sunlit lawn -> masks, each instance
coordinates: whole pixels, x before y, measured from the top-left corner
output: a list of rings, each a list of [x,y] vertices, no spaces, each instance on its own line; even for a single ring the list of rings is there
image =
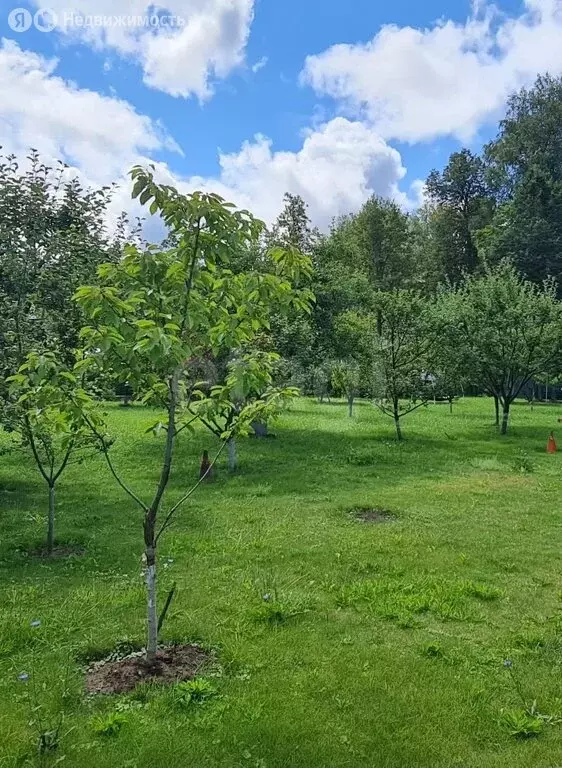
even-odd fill
[[[561,457],[544,452],[549,431],[556,428],[562,407],[515,405],[510,436],[501,439],[492,427],[493,407],[489,399],[461,399],[451,415],[445,403],[422,408],[404,420],[405,443],[395,443],[391,422],[366,403],[359,403],[351,420],[342,401],[323,405],[303,398],[274,426],[275,439],[239,441],[239,474],[230,477],[222,466],[215,482],[200,488],[161,542],[160,597],[177,581],[177,590],[162,640],[195,640],[216,651],[217,664],[207,673],[219,693],[207,702],[180,707],[172,689],[149,688],[132,697],[87,698],[83,691],[83,659],[144,639],[141,515],[110,477],[100,458],[70,469],[60,487],[57,532],[60,542],[84,545],[86,555],[51,562],[26,555],[43,537],[46,491],[30,460],[16,453],[0,456],[1,593],[0,636],[0,766],[37,765],[37,728],[30,726],[29,700],[41,704],[45,730],[57,724],[57,711],[64,712],[60,746],[43,763],[84,768],[319,768],[341,766],[411,768],[554,768],[562,763],[562,725],[546,725],[541,736],[524,740],[512,737],[502,722],[502,712],[523,708],[504,661],[510,658],[526,702],[548,715],[562,716],[562,526]],[[111,407],[110,418],[117,441],[114,460],[138,493],[148,496],[158,476],[161,440],[143,432],[156,418],[147,409]],[[218,448],[214,437],[201,432],[181,439],[168,500],[175,500],[197,478],[199,453]],[[358,507],[378,507],[395,514],[396,520],[373,524],[356,522],[349,511]],[[120,710],[124,719],[116,735],[96,735],[93,718]],[[58,703],[65,679],[69,694]],[[21,671],[29,674],[28,683],[17,680]]]

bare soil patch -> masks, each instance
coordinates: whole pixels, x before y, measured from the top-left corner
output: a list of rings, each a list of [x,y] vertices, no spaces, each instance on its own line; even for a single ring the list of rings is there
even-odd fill
[[[48,553],[47,548],[42,547],[29,551],[28,554],[30,557],[47,559],[60,559],[85,556],[84,555],[86,551],[84,547],[80,545],[66,544],[68,545],[61,544],[54,547],[51,553]]]
[[[374,507],[362,507],[358,508],[353,508],[350,512],[351,516],[356,520],[360,522],[373,523],[383,523],[395,521],[398,519],[396,514],[394,512],[380,508]]]
[[[149,663],[142,652],[137,652],[119,660],[97,662],[87,671],[86,688],[89,693],[118,694],[132,691],[139,683],[148,682],[172,684],[194,678],[202,667],[210,660],[211,655],[199,646],[189,644],[172,646],[158,650],[155,660]]]

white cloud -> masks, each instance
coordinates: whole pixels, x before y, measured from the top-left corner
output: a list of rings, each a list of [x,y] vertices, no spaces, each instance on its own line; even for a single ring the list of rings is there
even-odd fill
[[[159,149],[178,149],[171,138],[166,136],[162,128],[148,117],[138,113],[128,102],[76,87],[53,74],[58,61],[46,59],[35,53],[21,50],[14,41],[3,40],[0,49],[0,123],[4,150],[19,154],[31,147],[38,149],[47,161],[61,159],[82,170],[92,182],[102,184],[112,181],[134,162]]]
[[[49,0],[48,6],[56,13],[57,30],[68,38],[85,42],[100,50],[112,49],[139,62],[143,69],[145,84],[175,96],[187,97],[193,94],[202,100],[211,97],[214,79],[224,78],[242,62],[252,20],[254,0],[167,0],[163,6],[156,5],[150,0],[81,0],[79,11],[72,11],[68,0]],[[154,17],[156,8],[162,23],[155,27],[145,26],[131,19]],[[44,5],[43,0],[33,0],[38,7]],[[117,17],[128,20],[128,24],[115,21]],[[80,27],[76,22],[76,17],[84,20]]]
[[[266,66],[268,62],[268,57],[266,56],[262,56],[256,63],[252,65],[251,69],[253,73],[257,73],[258,72]]]
[[[112,207],[115,213],[124,208],[138,215],[138,206],[130,200],[130,184],[125,174],[134,163],[148,164],[152,154],[163,149],[179,149],[157,123],[139,113],[127,102],[79,88],[56,75],[56,60],[48,60],[35,53],[23,51],[13,41],[4,41],[0,51],[0,125],[5,151],[24,157],[30,147],[38,148],[45,162],[52,164],[61,159],[69,163],[85,185],[101,185],[116,181],[121,184]],[[333,216],[357,210],[372,193],[392,197],[405,206],[412,204],[398,186],[405,173],[399,153],[365,124],[338,117],[328,122],[316,125],[307,132],[298,152],[275,151],[269,138],[259,135],[242,145],[238,152],[219,154],[220,170],[216,177],[180,177],[162,163],[156,163],[159,178],[187,192],[198,188],[215,191],[271,223],[281,211],[284,192],[301,194],[308,203],[313,223],[326,230]]]
[[[258,134],[252,142],[245,142],[239,152],[219,155],[221,171],[217,179],[193,177],[184,184],[188,188],[197,187],[215,191],[239,204],[247,207],[267,222],[273,221],[281,210],[284,192],[300,194],[309,205],[309,212],[313,223],[325,230],[334,216],[356,211],[371,194],[391,197],[407,207],[410,203],[405,194],[399,191],[398,184],[406,172],[401,162],[400,154],[363,123],[338,117],[306,133],[301,150],[296,152],[274,151],[270,140]]]
[[[35,53],[21,50],[15,42],[2,39],[0,47],[0,131],[3,154],[15,154],[23,168],[30,148],[38,149],[43,162],[54,168],[60,159],[68,164],[67,177],[77,176],[84,187],[97,187],[114,182],[118,184],[109,212],[109,224],[125,209],[134,217],[141,213],[138,203],[131,200],[130,185],[127,173],[134,164],[148,164],[151,153],[164,149],[180,151],[159,125],[146,116],[139,114],[128,102],[76,87],[54,74],[57,64],[55,59],[48,60]]]
[[[537,73],[548,70],[552,73],[562,73],[562,0],[526,0],[524,13],[516,19],[503,16],[492,6],[475,5],[475,12],[463,25],[441,20],[427,30],[387,25],[367,44],[338,44],[319,54],[308,57],[302,74],[302,81],[308,83],[319,93],[334,97],[344,109],[368,118],[381,136],[412,142],[450,135],[469,140],[484,122],[497,117],[510,92],[533,81]]]
[[[326,232],[334,216],[357,211],[371,194],[393,198],[406,209],[418,206],[423,181],[412,182],[409,195],[399,190],[398,184],[406,172],[401,162],[400,154],[363,124],[338,117],[306,135],[300,150],[296,152],[274,151],[271,140],[261,135],[254,136],[253,141],[244,143],[239,152],[219,154],[220,173],[214,177],[191,176],[186,178],[174,173],[166,163],[155,163],[155,177],[158,183],[170,184],[186,194],[197,189],[207,192],[215,192],[240,207],[246,208],[270,225],[281,211],[285,192],[301,195],[309,205],[309,214],[314,225]],[[118,201],[126,203],[126,196],[119,196]]]

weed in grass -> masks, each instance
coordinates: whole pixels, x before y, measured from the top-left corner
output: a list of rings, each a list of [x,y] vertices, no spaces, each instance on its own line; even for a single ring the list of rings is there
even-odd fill
[[[422,654],[429,658],[443,658],[444,654],[442,647],[439,643],[427,643],[422,649]]]
[[[382,508],[365,506],[366,507],[354,507],[348,512],[354,520],[367,523],[378,523],[391,522],[397,519],[396,513]]]
[[[126,638],[122,638],[110,647],[105,646],[87,645],[77,650],[75,657],[78,662],[85,665],[89,665],[97,662],[106,661],[116,661],[125,658],[131,654],[137,652],[141,652],[143,649],[142,643]]]
[[[218,691],[214,684],[206,678],[195,678],[195,679],[177,684],[173,690],[173,701],[175,706],[181,708],[185,708],[193,704],[201,703],[217,695]]]
[[[297,617],[306,613],[308,609],[302,605],[297,603],[293,604],[285,601],[276,600],[271,595],[265,594],[263,603],[253,611],[253,615],[256,620],[271,625],[279,625],[284,624]]]
[[[73,729],[67,729],[63,735],[67,703],[70,698],[70,688],[69,683],[70,665],[68,661],[59,678],[51,684],[45,680],[40,681],[38,671],[41,667],[38,659],[34,657],[30,667],[30,672],[23,671],[18,674],[18,679],[24,687],[23,696],[29,712],[29,723],[36,733],[36,743],[39,756],[42,758],[58,750],[62,738]],[[31,625],[35,627],[40,626],[40,622],[34,620]]]
[[[383,573],[384,571],[384,565],[371,561],[364,561],[352,565],[352,570],[359,575],[369,575]]]
[[[517,647],[533,651],[537,651],[546,646],[547,640],[543,636],[526,632],[521,632],[516,635],[514,641]]]
[[[7,616],[0,619],[0,658],[13,656],[13,654],[26,648],[31,648],[35,645],[36,639],[28,621],[14,621],[12,616]]]
[[[513,574],[519,572],[520,566],[516,563],[512,561],[493,561],[502,572],[507,573]]]
[[[529,474],[534,472],[535,468],[535,463],[531,457],[524,451],[520,450],[513,461],[512,466],[513,471],[517,473],[525,474]]]
[[[120,696],[115,705],[116,712],[124,713],[133,710],[145,709],[149,704],[150,696],[153,691],[154,686],[148,683],[139,683],[137,687],[132,691],[129,694]]]
[[[487,601],[495,600],[502,597],[503,593],[500,589],[483,584],[472,582],[474,581],[463,581],[460,586],[462,593],[480,600]]]
[[[527,708],[527,703],[520,680],[514,669],[513,661],[510,659],[506,659],[503,664],[504,668],[508,671],[511,681],[518,696],[522,703],[526,711]]]
[[[402,629],[412,629],[420,625],[420,621],[412,614],[404,614],[400,615],[395,615],[397,616],[389,615],[387,618],[395,620],[396,626]]]
[[[515,671],[514,664],[511,659],[506,659],[503,665],[508,672],[516,693],[522,704],[522,708],[505,713],[502,721],[504,726],[510,730],[511,735],[521,738],[527,738],[537,736],[541,733],[545,725],[554,725],[562,722],[562,718],[542,713],[538,710],[536,699],[529,704],[518,675]]]
[[[470,460],[470,466],[474,469],[484,472],[497,472],[506,471],[506,465],[496,456],[486,456],[482,457],[475,457]]]
[[[123,726],[127,723],[127,719],[119,710],[105,715],[100,715],[94,716],[91,720],[91,726],[95,734],[99,736],[109,737],[117,735],[121,730]]]
[[[375,451],[366,449],[359,450],[354,448],[350,448],[347,454],[346,459],[347,463],[356,466],[376,466],[378,455]]]
[[[251,498],[264,498],[270,495],[272,491],[272,485],[267,483],[261,483],[253,486],[250,491],[249,496]]]
[[[281,596],[276,577],[270,572],[259,574],[254,581],[254,587],[258,593],[259,605],[252,611],[254,620],[272,625],[280,625],[308,612],[309,608],[301,599],[292,597],[290,593]],[[289,583],[288,588],[294,585]]]
[[[524,709],[515,709],[503,713],[500,722],[503,727],[506,728],[510,735],[522,739],[532,738],[538,736],[543,732],[544,726],[544,722],[540,718],[530,715]]]

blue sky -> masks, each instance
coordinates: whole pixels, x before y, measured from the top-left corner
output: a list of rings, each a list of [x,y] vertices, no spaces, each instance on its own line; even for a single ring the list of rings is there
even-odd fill
[[[73,5],[65,0],[50,0],[57,24],[51,32],[11,30],[6,9],[0,21],[0,85],[7,98],[0,100],[0,144],[19,155],[30,142],[51,159],[62,157],[90,183],[106,183],[112,176],[122,179],[130,162],[155,160],[163,177],[185,187],[211,187],[269,219],[277,214],[284,190],[301,193],[308,200],[314,221],[325,229],[333,215],[356,209],[371,192],[394,197],[408,209],[421,200],[421,182],[433,167],[443,167],[450,152],[464,145],[477,149],[495,132],[509,91],[532,82],[539,71],[562,72],[562,0],[503,1],[497,6],[442,0],[381,2],[360,0],[170,0],[156,12],[182,15],[182,28],[145,31],[112,25],[117,14],[154,13],[156,9],[141,0],[81,0],[80,7],[85,15],[104,14],[107,26],[78,27],[67,22]],[[40,6],[36,1],[16,4],[34,14]]]

